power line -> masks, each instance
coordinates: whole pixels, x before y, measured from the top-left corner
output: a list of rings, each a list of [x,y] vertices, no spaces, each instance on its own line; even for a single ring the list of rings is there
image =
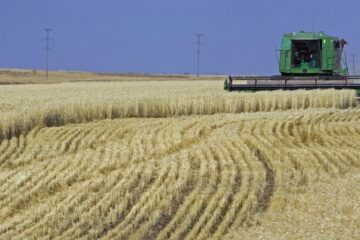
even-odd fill
[[[204,35],[200,33],[198,33],[194,35],[197,37],[197,43],[196,41],[197,47],[197,49],[195,53],[196,53],[197,57],[197,77],[199,77],[200,73],[200,60],[201,50],[201,46],[204,45],[202,41],[201,40],[201,39]]]
[[[45,34],[46,34],[44,38],[43,39],[46,43],[46,45],[44,49],[46,52],[46,74],[45,76],[47,80],[48,78],[48,74],[49,58],[49,51],[51,50],[50,45],[50,41],[54,41],[52,40],[54,39],[50,38],[50,32],[53,30],[50,28],[44,28]]]

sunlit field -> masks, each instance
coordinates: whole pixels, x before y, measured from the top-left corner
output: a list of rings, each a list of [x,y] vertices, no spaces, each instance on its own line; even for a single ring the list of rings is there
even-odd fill
[[[83,82],[73,83],[0,86],[0,239],[258,239],[360,239],[360,110],[353,91],[338,91],[332,90],[243,93],[222,91],[222,81],[141,81],[137,82]]]
[[[0,69],[0,85],[19,84],[48,84],[68,82],[113,82],[136,81],[177,81],[210,80],[221,80],[225,79],[225,76],[217,75],[202,76],[198,77],[188,74],[184,75],[176,74],[171,75],[167,74],[161,74],[155,75],[131,73],[98,73],[75,71],[49,71],[48,78],[45,77],[45,71],[41,70],[32,69]]]
[[[0,90],[0,139],[27,133],[31,129],[38,126],[56,126],[74,123],[88,122],[92,120],[123,118],[158,118],[197,115],[207,115],[223,113],[268,112],[313,108],[335,108],[344,109],[356,106],[355,92],[347,90],[341,91],[330,90],[304,91],[297,91],[293,92],[281,91],[250,93],[225,92],[222,88],[222,82],[214,81],[179,81],[173,82],[151,81],[143,82],[113,82],[46,84],[24,85],[10,85],[2,86]]]

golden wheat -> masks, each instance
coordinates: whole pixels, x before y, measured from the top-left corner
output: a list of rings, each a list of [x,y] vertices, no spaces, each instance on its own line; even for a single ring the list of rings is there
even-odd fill
[[[327,109],[314,109],[269,113],[252,113],[174,118],[105,120],[92,123],[35,129],[25,136],[14,137],[0,144],[0,239],[42,238],[67,239],[85,238],[124,239],[192,239],[259,237],[268,235],[275,238],[286,232],[273,230],[269,224],[271,220],[284,221],[277,227],[289,225],[287,230],[301,236],[299,229],[290,220],[293,216],[289,205],[297,215],[306,214],[306,221],[318,223],[318,217],[311,218],[310,211],[315,215],[321,210],[322,202],[317,202],[312,189],[325,182],[345,177],[359,167],[360,110],[356,108],[347,110]],[[345,212],[338,212],[342,219],[341,226],[352,231],[340,232],[331,231],[329,227],[332,221],[340,226],[335,215],[329,214],[326,224],[329,237],[350,239],[358,236],[359,212],[356,192],[350,199]],[[324,236],[320,228],[306,223],[307,230],[314,236]],[[306,201],[301,198],[310,198],[310,203],[318,206],[303,210]],[[340,203],[332,201],[333,205],[341,208]],[[331,206],[324,204],[325,210]]]
[[[137,83],[106,83],[46,85],[7,86],[0,89],[1,134],[0,149],[0,239],[199,239],[314,238],[355,239],[360,236],[360,214],[358,176],[360,164],[360,110],[356,105],[353,91],[311,91],[251,93],[229,93],[220,91],[218,82],[144,82],[140,91]]]
[[[214,81],[224,80],[227,76],[215,75],[202,75],[198,77],[194,75],[186,74],[154,74],[154,75],[130,73],[98,73],[92,72],[70,71],[49,71],[48,78],[45,78],[45,71],[41,70],[17,69],[0,69],[0,85],[15,84],[48,84],[68,82],[112,82],[145,81],[183,81],[216,80]]]
[[[208,81],[199,81],[197,82],[144,82],[136,83],[132,82],[114,83],[82,83],[41,85],[1,86],[0,91],[0,141],[22,134],[26,134],[35,127],[44,127],[59,126],[71,123],[80,123],[103,119],[130,118],[157,118],[190,115],[204,115],[222,113],[237,113],[266,111],[266,112],[282,110],[316,108],[338,108],[343,109],[356,106],[355,91],[345,91],[327,90],[286,92],[282,91],[250,93],[230,93],[222,91],[220,82]]]

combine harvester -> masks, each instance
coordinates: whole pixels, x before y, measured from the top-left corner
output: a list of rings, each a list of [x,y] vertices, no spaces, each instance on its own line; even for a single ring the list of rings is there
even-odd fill
[[[229,91],[238,90],[247,90],[254,91],[283,89],[284,90],[309,89],[360,89],[360,76],[349,76],[348,71],[346,55],[344,48],[347,43],[344,39],[330,36],[322,32],[317,33],[301,31],[297,33],[288,33],[283,36],[281,45],[280,56],[280,60],[276,52],[279,65],[279,71],[282,75],[270,76],[230,76],[225,80],[224,89]]]

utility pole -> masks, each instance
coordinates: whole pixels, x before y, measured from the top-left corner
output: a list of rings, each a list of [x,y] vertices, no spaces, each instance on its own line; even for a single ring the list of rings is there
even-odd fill
[[[355,58],[356,54],[351,54],[352,58],[352,69],[353,75],[357,75],[355,73]]]
[[[50,45],[50,41],[54,41],[52,40],[54,39],[50,38],[50,32],[53,30],[50,28],[44,28],[45,33],[46,35],[43,39],[46,43],[46,45],[44,49],[46,52],[46,74],[45,76],[47,80],[48,78],[48,74],[49,58],[49,51],[51,50]]]
[[[200,75],[200,61],[201,49],[202,44],[203,46],[203,41],[202,43],[201,39],[204,35],[200,33],[198,33],[194,35],[197,37],[197,51],[195,52],[197,55],[197,77],[201,76]]]

